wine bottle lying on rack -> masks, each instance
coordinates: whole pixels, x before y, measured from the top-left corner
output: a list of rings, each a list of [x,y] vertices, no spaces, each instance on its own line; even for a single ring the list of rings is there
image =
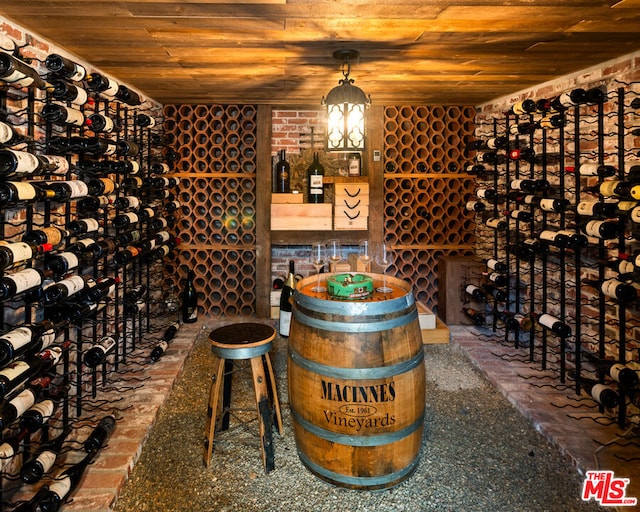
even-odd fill
[[[7,364],[13,359],[23,355],[31,355],[43,350],[52,345],[61,329],[62,325],[57,325],[48,320],[30,325],[22,325],[0,335],[0,366]]]
[[[35,268],[29,268],[14,273],[3,276],[0,280],[0,301],[16,298],[30,290],[39,287],[43,282],[45,277],[45,273]]]
[[[568,337],[572,335],[572,329],[568,325],[557,318],[549,314],[546,313],[538,316],[537,320],[540,325],[548,329],[555,334],[559,336],[564,338]]]
[[[486,324],[486,319],[484,314],[477,310],[473,308],[467,308],[463,308],[463,312],[467,318],[471,320],[473,324],[481,326]]]
[[[471,300],[481,301],[485,301],[487,297],[486,293],[482,289],[477,286],[473,284],[468,284],[464,286],[465,293],[470,296]]]
[[[583,349],[581,354],[584,358],[595,366],[597,370],[602,371],[616,382],[626,389],[631,389],[636,387],[640,381],[638,373],[631,368],[617,361],[600,358],[596,355],[584,349]]]
[[[601,291],[605,296],[616,300],[622,304],[628,305],[634,302],[638,299],[638,292],[635,286],[622,282],[617,279],[608,279],[601,282],[587,279],[583,279],[582,282],[585,285],[590,286]]]
[[[43,80],[35,69],[17,58],[4,52],[0,52],[0,80],[18,88],[27,87],[34,87],[40,89],[46,89],[47,83]]]
[[[47,56],[45,60],[45,66],[50,71],[50,75],[61,78],[77,82],[84,80],[87,75],[85,67],[63,56],[54,53]]]
[[[581,376],[577,376],[573,370],[568,371],[570,377],[574,379],[586,393],[590,395],[593,399],[593,400],[607,408],[616,408],[620,402],[620,398],[617,392],[613,389],[601,383],[594,379],[588,378]]]
[[[32,484],[41,480],[43,476],[51,470],[56,460],[62,449],[64,443],[73,429],[69,424],[61,432],[57,437],[42,445],[34,455],[24,463],[21,468],[20,473],[21,480],[26,483]]]
[[[93,369],[97,367],[97,366],[106,362],[107,358],[115,349],[117,345],[117,336],[103,336],[90,348],[84,353],[83,361],[86,366]]]

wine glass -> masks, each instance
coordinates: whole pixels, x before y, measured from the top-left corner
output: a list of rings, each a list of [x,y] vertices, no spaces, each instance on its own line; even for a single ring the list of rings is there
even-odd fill
[[[393,261],[393,253],[391,247],[389,243],[382,241],[384,242],[379,243],[376,249],[375,254],[375,260],[377,265],[382,268],[383,280],[383,286],[376,289],[378,292],[385,293],[390,293],[394,290],[386,285],[386,271]]]
[[[317,272],[317,285],[311,291],[318,292],[322,292],[327,291],[325,287],[321,286],[320,281],[320,270],[324,267],[326,258],[326,245],[322,242],[314,242],[311,249],[310,260],[311,264],[313,265]]]
[[[328,240],[328,258],[330,262],[330,265],[332,269],[332,272],[336,273],[336,266],[339,261],[341,261],[342,257],[341,244],[339,240],[335,239]]]
[[[371,256],[370,243],[368,240],[361,240],[359,243],[358,259],[364,264],[366,272],[369,272],[370,263],[372,258]]]

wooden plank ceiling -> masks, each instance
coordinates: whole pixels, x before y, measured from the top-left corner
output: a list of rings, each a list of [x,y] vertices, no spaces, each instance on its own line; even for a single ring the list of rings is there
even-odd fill
[[[368,2],[357,0],[263,0],[224,2],[213,0],[131,0],[127,1],[67,0],[13,0],[0,2],[0,14],[42,36],[163,103],[265,103],[279,105],[315,105],[341,79],[340,62],[331,57],[335,49],[357,49],[361,56],[351,65],[351,78],[372,98],[373,104],[478,104],[640,49],[640,0],[381,0]]]

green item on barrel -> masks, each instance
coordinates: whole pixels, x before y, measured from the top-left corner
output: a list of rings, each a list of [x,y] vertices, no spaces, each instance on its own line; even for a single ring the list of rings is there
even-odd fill
[[[346,273],[333,275],[327,278],[327,287],[329,296],[336,299],[365,299],[372,295],[373,291],[373,279],[367,275],[359,274]]]

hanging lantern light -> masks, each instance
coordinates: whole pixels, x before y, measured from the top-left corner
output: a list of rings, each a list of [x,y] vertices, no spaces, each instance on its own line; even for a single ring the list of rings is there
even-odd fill
[[[322,101],[322,105],[327,108],[328,121],[326,145],[328,151],[347,152],[364,150],[365,138],[365,110],[371,105],[371,98],[366,96],[361,89],[353,85],[354,80],[349,78],[350,70],[350,60],[359,57],[359,51],[344,49],[333,52],[333,57],[342,61],[341,71],[344,78],[339,81],[339,86],[332,89]]]

